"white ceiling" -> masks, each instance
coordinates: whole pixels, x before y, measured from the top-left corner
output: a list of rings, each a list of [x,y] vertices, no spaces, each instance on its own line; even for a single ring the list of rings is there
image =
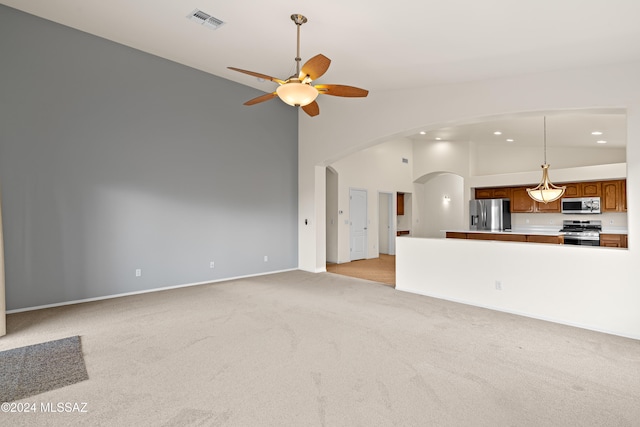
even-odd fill
[[[481,122],[447,127],[426,131],[424,135],[412,133],[408,136],[417,140],[435,141],[439,140],[454,142],[472,142],[478,145],[543,146],[545,135],[545,117],[546,119],[546,140],[547,146],[579,147],[600,148],[622,148],[626,146],[626,112],[622,109],[613,109],[601,110],[593,109],[589,110],[555,112],[544,115],[538,114],[522,114],[515,116],[509,116]],[[595,136],[593,132],[601,133]],[[494,132],[501,132],[497,136]],[[598,141],[607,141],[599,144]]]
[[[267,92],[274,91],[276,84],[229,70],[228,65],[282,78],[290,76],[295,69],[296,27],[289,17],[294,13],[304,14],[310,21],[301,27],[301,52],[302,62],[321,52],[332,60],[330,70],[316,82],[358,86],[372,92],[484,79],[601,64],[640,60],[640,0],[433,0],[329,0],[310,2],[283,0],[186,1],[144,0],[1,0],[5,5]],[[226,22],[213,31],[186,18],[196,8]]]

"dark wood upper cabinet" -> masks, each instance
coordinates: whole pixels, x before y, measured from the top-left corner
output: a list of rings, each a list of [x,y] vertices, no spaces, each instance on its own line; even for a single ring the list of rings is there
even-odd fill
[[[517,188],[513,188],[511,194],[511,212],[516,213],[527,213],[535,211],[535,202],[531,198],[526,190],[526,187],[519,187]]]
[[[586,182],[580,183],[581,187],[581,193],[580,197],[601,197],[602,194],[601,189],[602,183],[598,181],[594,182]]]
[[[626,212],[627,208],[626,193],[626,180],[599,181],[592,181],[572,183],[556,183],[556,185],[564,185],[566,188],[563,198],[582,197],[601,197],[601,208],[603,212]],[[511,201],[511,213],[531,213],[535,212],[544,213],[561,213],[561,199],[547,204],[533,201],[529,196],[526,190],[529,187],[499,187],[497,188],[475,188],[475,199],[498,198],[509,198]],[[534,187],[533,183],[530,187]]]
[[[562,196],[566,198],[575,197],[581,197],[581,193],[580,184],[578,183],[565,183],[567,184],[561,184],[566,187],[565,194]]]
[[[559,199],[552,202],[550,202],[546,204],[538,202],[535,202],[535,212],[548,213],[561,213],[561,199]]]
[[[602,189],[601,208],[602,212],[621,212],[626,211],[626,180],[614,180],[612,181],[606,181],[602,182]]]
[[[512,188],[508,188],[504,187],[506,188],[498,188],[494,189],[493,194],[493,198],[511,198]]]
[[[482,199],[503,198],[511,198],[512,188],[506,187],[502,187],[500,188],[479,188],[475,190],[475,199]]]

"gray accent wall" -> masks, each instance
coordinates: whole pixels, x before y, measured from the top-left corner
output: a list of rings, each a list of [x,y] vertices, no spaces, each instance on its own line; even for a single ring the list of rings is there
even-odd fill
[[[249,108],[241,104],[262,92],[0,5],[0,174],[5,252],[7,310],[17,309],[297,268],[297,134],[297,110],[276,100]],[[135,277],[135,269],[141,269],[142,276]],[[203,29],[203,39],[211,34]]]

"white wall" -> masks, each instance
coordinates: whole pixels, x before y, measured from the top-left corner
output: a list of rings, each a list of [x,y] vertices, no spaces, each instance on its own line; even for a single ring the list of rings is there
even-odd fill
[[[637,280],[627,276],[630,264],[637,263],[637,253],[618,249],[468,240],[411,238],[397,239],[396,276],[396,289],[561,323],[614,334],[640,339],[640,311],[637,306],[640,299],[640,287]],[[538,269],[542,260],[553,262],[556,268],[544,268],[542,275]],[[496,289],[495,281],[500,281],[501,290]]]
[[[414,176],[417,180],[424,175],[438,171],[450,172],[465,177],[469,176],[470,164],[470,160],[475,154],[470,151],[470,144],[461,142],[437,141],[420,141],[416,140],[414,143]]]
[[[572,215],[556,213],[512,213],[511,217],[512,221],[512,228],[543,227],[554,227],[560,230],[563,220],[601,220],[604,232],[608,232],[622,231],[627,229],[627,213],[621,212],[607,212],[600,214],[594,214]]]
[[[337,263],[338,259],[338,223],[342,216],[339,215],[338,204],[338,174],[331,168],[327,168],[326,173],[326,222],[326,252],[327,262]]]
[[[603,254],[601,261],[584,265],[604,265],[612,259],[615,267],[607,279],[594,282],[584,268],[579,277],[588,286],[566,288],[573,299],[598,308],[596,316],[606,323],[603,328],[624,335],[640,336],[640,324],[637,307],[631,309],[629,301],[638,301],[640,265],[640,198],[634,197],[640,187],[640,78],[640,61],[630,63],[552,72],[500,79],[397,91],[371,92],[368,98],[355,101],[323,98],[323,114],[312,119],[299,116],[299,213],[301,218],[321,212],[322,220],[315,223],[324,230],[324,182],[318,182],[318,178],[324,179],[325,174],[319,175],[315,170],[334,161],[339,157],[387,140],[410,130],[435,128],[447,124],[499,115],[533,111],[542,112],[564,109],[591,108],[627,108],[627,170],[629,251],[588,248],[593,251],[585,259],[590,262],[596,254]],[[323,269],[325,249],[315,230],[299,226],[299,267],[309,271]],[[500,261],[481,266],[487,275],[495,275],[501,265],[518,264],[518,259],[548,258],[539,252],[550,246],[527,245],[515,252],[504,253]],[[434,256],[436,261],[461,269],[465,251],[443,251],[438,255],[445,239],[423,239],[428,242],[439,242],[424,255]],[[550,273],[543,286],[549,289],[566,287],[566,267],[560,264],[550,267]],[[510,281],[529,283],[531,274],[524,268],[510,271]],[[562,255],[578,262],[585,248],[562,247],[550,250],[563,249]],[[438,274],[434,276],[439,286],[455,285],[456,281],[446,274]],[[517,297],[526,303],[529,293]],[[403,255],[398,250],[398,260]],[[617,301],[626,303],[616,306]]]
[[[471,158],[474,175],[485,175],[511,173],[525,171],[539,171],[544,159],[544,154],[541,143],[541,147],[529,147],[482,145],[476,147],[475,156]],[[555,147],[547,149],[547,161],[551,165],[550,174],[557,169],[596,165],[622,163],[626,163],[626,148],[610,148],[604,149],[590,148]],[[551,178],[554,183],[554,177]]]
[[[461,176],[447,173],[442,173],[434,176],[423,184],[416,184],[416,197],[419,207],[419,215],[414,222],[415,226],[412,235],[418,237],[445,237],[443,230],[460,229],[465,227],[464,214],[466,202],[464,195],[464,181]],[[450,200],[445,200],[446,195]]]
[[[355,153],[331,164],[331,167],[338,173],[338,193],[337,210],[340,214],[335,212],[326,214],[329,222],[333,216],[337,217],[338,237],[338,246],[337,263],[350,262],[349,239],[349,189],[354,188],[367,190],[368,241],[367,258],[374,258],[379,256],[378,247],[378,205],[378,192],[409,192],[413,191],[412,178],[412,142],[407,139],[397,139]],[[409,163],[402,163],[403,158],[409,159]]]

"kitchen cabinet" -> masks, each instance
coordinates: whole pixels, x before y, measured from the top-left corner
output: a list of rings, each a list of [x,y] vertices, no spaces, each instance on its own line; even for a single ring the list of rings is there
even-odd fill
[[[475,191],[475,199],[482,199],[503,198],[511,198],[511,193],[512,189],[507,187],[503,187],[499,188],[477,188]]]
[[[537,243],[560,244],[564,243],[562,234],[557,236],[543,235],[511,234],[512,233],[487,233],[471,232],[467,233],[461,232],[446,232],[446,238],[466,239],[475,240],[507,241]]]
[[[599,181],[589,181],[573,183],[555,183],[558,185],[562,185],[566,187],[565,193],[562,198],[583,197],[601,197],[601,206],[602,212],[627,212],[626,189],[626,179],[621,180]],[[479,188],[475,189],[475,199],[498,198],[509,198],[511,201],[511,213],[561,213],[561,200],[546,204],[533,201],[529,196],[526,189],[534,187],[535,184],[525,187],[513,187]]]
[[[465,239],[467,238],[467,233],[461,232],[446,232],[446,238],[450,238]]]
[[[504,241],[526,242],[526,235],[518,234],[505,234],[495,233],[497,234],[489,233],[467,233],[467,239],[481,240]]]
[[[577,197],[581,197],[581,190],[580,183],[566,183],[564,184],[555,184],[558,185],[563,185],[566,187],[564,196],[562,197],[568,198]]]
[[[600,233],[600,246],[603,247],[628,248],[627,239],[627,234],[610,234]]]
[[[512,188],[512,194],[511,201],[510,205],[512,213],[529,213],[535,211],[535,203],[533,199],[531,199],[525,187]]]
[[[601,212],[621,212],[626,211],[626,181],[622,180],[614,180],[610,181],[606,181],[602,182]]]
[[[535,202],[534,211],[542,213],[561,213],[561,199],[545,204],[539,202]]]
[[[560,235],[559,236],[537,235],[527,235],[527,242],[534,243],[560,244],[564,244],[564,236]]]
[[[564,195],[561,197],[565,198],[588,197],[601,197],[601,181],[594,181],[592,182],[564,183],[556,183],[556,185],[566,187]]]
[[[489,199],[493,198],[493,193],[494,189],[490,188],[477,188],[475,191],[475,199]]]
[[[404,215],[404,193],[397,193],[397,215]]]
[[[581,195],[578,197],[601,197],[602,193],[601,191],[602,183],[598,181],[592,182],[584,182],[580,183],[581,191]]]

